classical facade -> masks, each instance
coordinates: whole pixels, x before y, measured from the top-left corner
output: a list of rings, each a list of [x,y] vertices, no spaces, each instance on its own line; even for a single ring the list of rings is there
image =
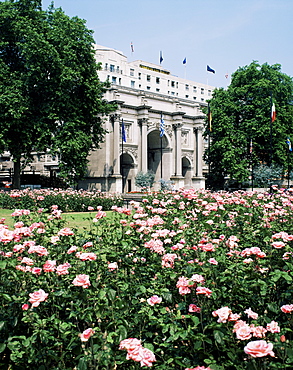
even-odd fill
[[[206,100],[211,98],[213,87],[173,76],[170,72],[161,66],[138,60],[128,63],[126,56],[116,50],[96,45],[96,60],[101,66],[99,73],[100,81],[109,81],[111,85],[104,98],[117,104],[117,109],[105,122],[106,136],[101,148],[91,153],[89,157],[88,173],[86,179],[79,184],[80,188],[99,189],[103,191],[127,192],[137,190],[134,179],[139,171],[146,172],[151,169],[155,174],[155,188],[159,188],[161,179],[172,184],[174,188],[184,187],[205,188],[204,174],[206,167],[202,157],[205,144],[202,134],[205,117],[202,111],[202,107],[207,105]],[[160,120],[164,120],[164,136],[160,135]],[[122,120],[125,128],[126,142],[122,138]]]
[[[86,178],[78,184],[79,188],[88,189],[96,189],[109,192],[128,192],[138,190],[135,184],[135,178],[138,172],[146,173],[149,169],[155,173],[155,188],[160,189],[160,179],[170,183],[175,188],[185,187],[204,188],[207,168],[203,160],[203,151],[206,143],[202,136],[205,117],[201,108],[207,105],[206,101],[211,98],[213,87],[174,76],[161,66],[139,60],[133,61],[128,61],[126,56],[116,50],[101,46],[95,45],[96,60],[100,65],[99,77],[101,81],[110,81],[110,86],[105,95],[105,100],[117,103],[117,110],[104,121],[106,131],[105,140],[100,149],[90,153],[88,169]],[[48,153],[34,153],[34,162],[25,168],[25,173],[40,174],[51,176],[58,176],[58,157],[53,157]],[[9,179],[13,165],[9,153],[4,153],[0,159],[0,177]],[[164,122],[164,135],[160,137],[160,126],[162,118]],[[126,141],[122,141],[122,120],[125,128]]]

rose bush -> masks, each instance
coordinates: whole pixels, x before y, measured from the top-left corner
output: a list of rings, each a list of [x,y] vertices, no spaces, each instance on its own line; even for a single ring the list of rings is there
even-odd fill
[[[273,194],[249,192],[221,193],[184,190],[174,193],[160,193],[147,196],[141,204],[133,203],[131,211],[118,205],[113,207],[114,217],[109,219],[101,215],[102,210],[98,207],[96,217],[87,221],[92,224],[88,231],[67,228],[58,207],[53,207],[50,214],[19,209],[15,214],[15,228],[9,231],[3,220],[0,229],[0,363],[1,369],[118,369],[138,369],[143,366],[159,369],[209,369],[214,370],[291,369],[293,365],[292,327],[293,300],[292,296],[293,266],[293,194],[289,191],[278,190]]]

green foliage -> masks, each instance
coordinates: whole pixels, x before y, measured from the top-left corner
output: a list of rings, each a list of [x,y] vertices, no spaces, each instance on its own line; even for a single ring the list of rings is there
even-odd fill
[[[151,188],[153,185],[155,177],[155,174],[151,171],[149,171],[145,173],[141,172],[138,172],[137,176],[136,174],[135,182],[136,186],[138,186],[142,188]]]
[[[269,165],[273,163],[282,167],[284,172],[287,167],[287,149],[286,138],[292,136],[293,102],[293,87],[292,78],[281,72],[281,66],[277,64],[271,66],[267,64],[260,65],[255,61],[249,65],[238,69],[232,76],[231,83],[225,91],[223,88],[214,90],[213,97],[209,102],[212,115],[212,129],[210,133],[207,122],[205,136],[210,135],[210,147],[205,154],[205,158],[210,165],[210,174],[209,183],[215,187],[222,187],[227,176],[241,184],[248,179],[250,172],[249,168],[260,163]],[[271,121],[271,98],[275,103],[277,115],[276,121],[272,125],[272,135],[270,135]],[[250,153],[250,145],[252,141],[252,153]],[[291,157],[291,165],[293,164]]]
[[[22,212],[14,221],[24,222],[9,233],[4,226],[0,228],[0,363],[3,369],[56,369],[60,370],[79,369],[140,369],[140,364],[126,357],[126,351],[119,350],[120,341],[130,337],[140,339],[143,346],[154,352],[156,357],[153,368],[160,370],[182,370],[199,366],[208,367],[213,370],[288,370],[292,368],[293,342],[293,325],[292,314],[283,312],[280,307],[292,304],[293,261],[292,256],[293,238],[292,195],[288,192],[278,191],[274,194],[246,192],[222,193],[188,190],[182,190],[175,194],[163,192],[146,197],[141,204],[133,204],[133,211],[118,207],[112,219],[96,217],[95,221],[88,219],[90,230],[64,230],[64,221],[54,214]],[[239,339],[234,327],[236,318],[220,318],[216,311],[226,306],[251,328],[266,327],[273,321],[278,323],[279,330],[267,330],[262,338],[255,336]],[[261,339],[273,344],[274,357],[268,356],[253,358],[243,351],[248,343]],[[45,272],[44,263],[49,260],[59,265],[69,262],[68,274],[58,275],[55,269]],[[42,288],[49,296],[36,307],[32,307],[28,295]],[[86,287],[73,285],[73,281],[79,273],[89,276],[90,285]],[[95,331],[88,341],[81,342],[80,333],[91,327]],[[28,250],[33,245],[47,248],[48,255],[42,255]],[[187,278],[189,292],[180,293],[178,281]],[[150,305],[148,299],[154,295],[162,297],[161,303]],[[196,293],[198,287],[211,289],[210,296]],[[163,263],[169,254],[175,255],[174,263],[169,266]],[[250,308],[259,315],[256,319],[249,316],[245,311]],[[80,254],[94,253],[95,259],[83,259]],[[190,305],[196,305],[201,311],[190,311]],[[44,269],[38,274],[32,271],[36,266]],[[24,257],[32,259],[33,265],[25,263]],[[112,269],[109,264],[115,262],[117,267]],[[22,309],[23,304],[28,304],[27,310]],[[68,253],[74,245],[74,252]],[[200,275],[205,281],[199,282]],[[282,245],[274,244],[283,241]]]
[[[54,9],[52,5],[47,11],[41,10],[40,1],[26,0],[0,2],[0,115],[1,127],[0,150],[10,150],[17,165],[15,169],[16,176],[19,176],[21,158],[29,159],[31,151],[49,151],[59,156],[61,176],[74,183],[85,174],[88,154],[91,149],[97,147],[103,139],[104,134],[101,117],[113,110],[113,105],[109,104],[102,98],[106,86],[99,81],[97,73],[98,68],[94,56],[92,31],[87,29],[84,21],[77,17],[69,18],[60,8]]]

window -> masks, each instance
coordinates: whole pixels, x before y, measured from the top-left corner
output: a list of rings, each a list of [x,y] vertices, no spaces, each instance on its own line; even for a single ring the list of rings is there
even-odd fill
[[[178,82],[176,82],[176,88],[178,88]]]
[[[151,76],[149,75],[147,75],[147,81],[151,81]]]
[[[131,81],[131,87],[134,88],[135,86],[135,81]]]
[[[115,68],[115,66],[114,65],[110,65],[110,72],[114,72]]]
[[[141,73],[138,73],[138,79],[141,79]]]
[[[134,76],[134,69],[130,69],[130,76]]]
[[[171,81],[171,87],[175,87],[175,81]]]
[[[117,78],[113,76],[112,77],[112,83],[115,84],[117,83]]]
[[[197,99],[194,95],[193,99],[196,100]]]
[[[185,86],[185,90],[189,90],[189,85],[187,83]]]
[[[105,65],[104,69],[107,70],[108,70],[108,63],[105,63]]]
[[[150,86],[147,86],[147,90],[150,90]]]
[[[156,83],[159,84],[160,82],[160,78],[158,77],[156,77]]]
[[[189,95],[185,95],[185,98],[189,98]]]
[[[119,66],[117,66],[116,71],[118,74],[119,72]]]
[[[158,88],[156,88],[156,92],[159,92],[161,90]]]
[[[121,85],[121,78],[119,78],[119,85]]]
[[[211,96],[211,90],[208,90],[208,96]]]
[[[139,84],[139,88],[141,88],[141,84]]]
[[[171,95],[175,95],[175,92],[173,91],[172,90]]]
[[[201,94],[204,94],[204,88],[201,88]]]
[[[195,86],[193,86],[193,92],[197,93],[195,92],[197,92],[197,87]]]

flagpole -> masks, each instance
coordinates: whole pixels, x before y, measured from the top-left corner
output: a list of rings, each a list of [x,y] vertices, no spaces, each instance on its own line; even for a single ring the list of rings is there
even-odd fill
[[[122,139],[121,144],[122,144],[121,147],[122,151],[120,163],[120,173],[122,177],[122,192],[124,192],[124,184],[123,167],[123,149],[124,151],[123,144],[123,140],[124,142],[123,137],[122,126],[121,127],[121,141]],[[122,120],[122,124],[123,126],[123,118]]]
[[[288,171],[288,176],[287,178],[288,184],[287,188],[289,189],[290,185],[290,160],[289,153],[290,155],[289,146],[288,149],[287,155]]]

